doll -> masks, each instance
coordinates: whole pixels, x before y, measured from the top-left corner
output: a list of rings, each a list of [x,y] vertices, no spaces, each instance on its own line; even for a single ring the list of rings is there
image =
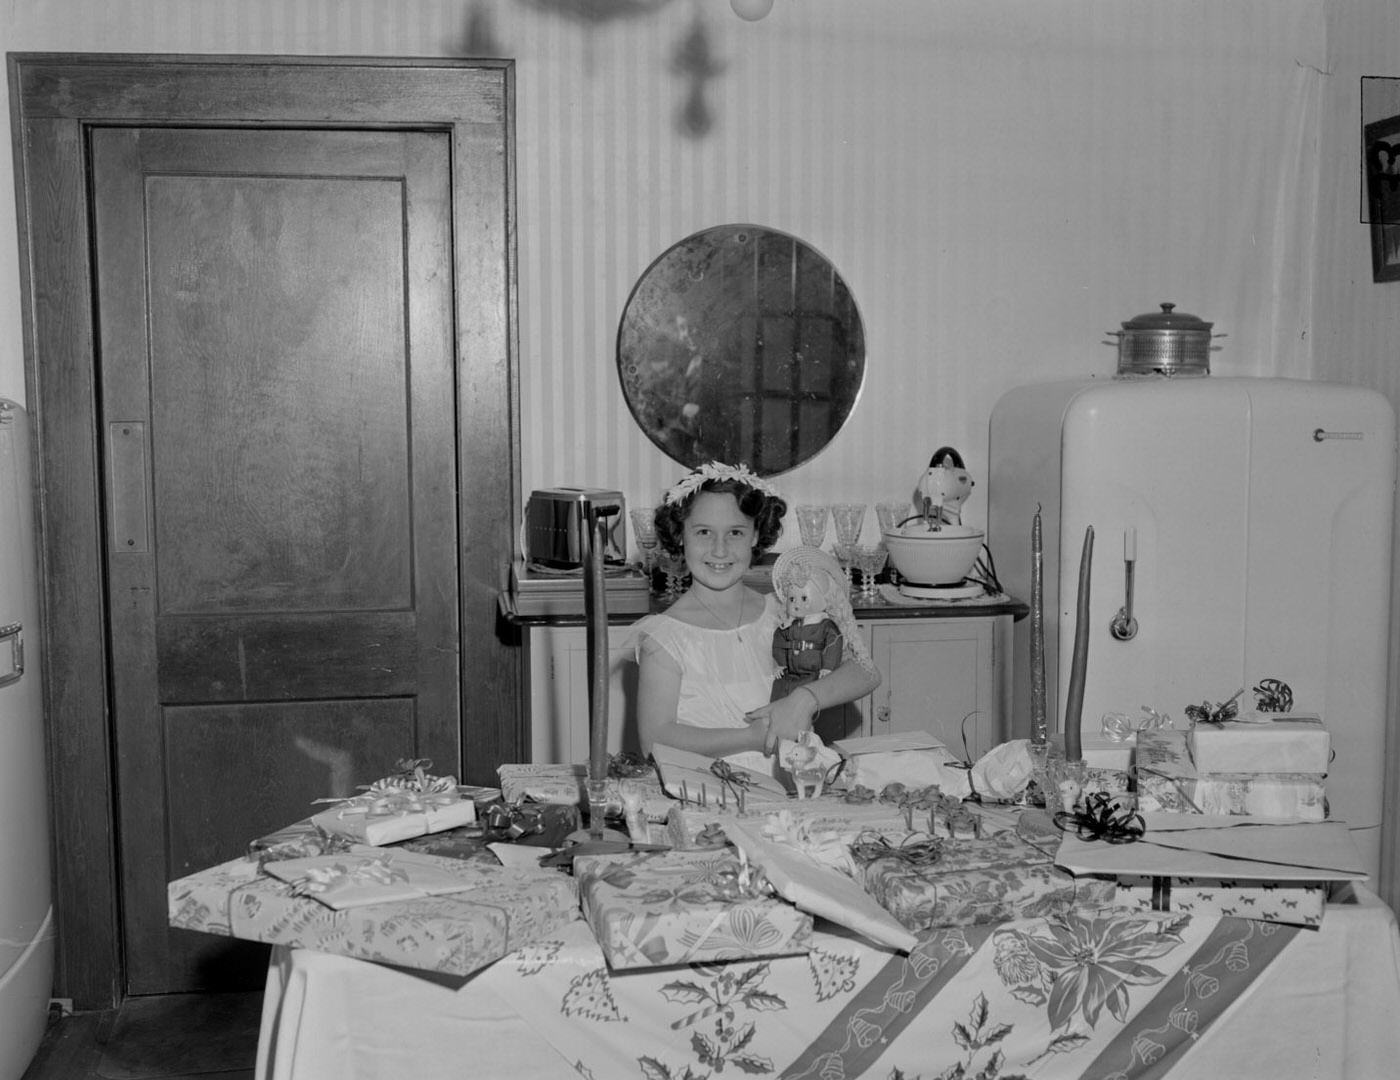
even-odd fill
[[[833,556],[817,548],[803,546],[782,553],[772,568],[775,594],[784,604],[785,614],[773,636],[772,657],[781,670],[773,684],[771,700],[778,700],[838,667],[848,652],[869,670],[874,669],[852,613],[848,585],[842,569]]]

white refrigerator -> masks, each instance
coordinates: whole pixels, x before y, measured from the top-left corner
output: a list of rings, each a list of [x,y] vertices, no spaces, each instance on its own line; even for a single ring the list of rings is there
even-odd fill
[[[49,857],[50,833],[42,691],[38,670],[40,637],[28,421],[23,409],[10,400],[0,399],[0,1080],[20,1080],[43,1037],[52,989],[54,949]]]
[[[1085,526],[1094,526],[1088,663],[1081,728],[1086,757],[1112,761],[1119,747],[1104,736],[1104,713],[1141,717],[1143,705],[1169,714],[1181,728],[1186,705],[1222,702],[1242,687],[1241,710],[1254,708],[1253,688],[1265,679],[1280,679],[1293,690],[1294,710],[1319,712],[1331,735],[1335,755],[1325,784],[1332,817],[1346,820],[1374,878],[1379,872],[1396,443],[1394,410],[1381,393],[1345,385],[1272,378],[1130,376],[1073,379],[1021,387],[1004,394],[992,412],[989,437],[988,541],[1002,585],[1015,596],[1030,600],[1032,524],[1038,505],[1042,513],[1046,693],[1049,730],[1056,732],[1064,708],[1075,625],[1077,586]],[[1016,623],[1013,732],[1029,735],[1030,622]],[[1132,614],[1137,632],[1123,640],[1110,631],[1115,615],[1127,605],[1127,554],[1134,555]]]

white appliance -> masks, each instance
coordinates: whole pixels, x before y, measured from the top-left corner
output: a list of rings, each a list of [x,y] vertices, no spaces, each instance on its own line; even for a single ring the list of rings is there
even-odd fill
[[[44,1036],[53,977],[54,949],[50,880],[47,775],[41,687],[38,674],[39,622],[28,421],[22,407],[0,398],[0,1080],[20,1080]]]
[[[1094,526],[1089,647],[1081,729],[1086,758],[1114,754],[1101,725],[1105,712],[1141,717],[1143,705],[1170,714],[1177,727],[1185,726],[1185,706],[1222,702],[1243,686],[1240,708],[1254,708],[1253,687],[1269,677],[1292,688],[1295,710],[1319,712],[1330,731],[1335,757],[1325,784],[1333,818],[1346,820],[1374,878],[1379,872],[1396,443],[1394,411],[1383,394],[1351,386],[1288,379],[1128,376],[1068,380],[1016,388],[999,399],[989,422],[988,539],[999,577],[1010,594],[1030,600],[1032,523],[1038,505],[1042,514],[1046,694],[1049,731],[1058,731],[1068,685],[1080,558],[1087,526]],[[1015,624],[1014,734],[1029,735],[1029,618]],[[1133,637],[1120,641],[1109,628],[1126,599],[1125,549],[1134,556]]]

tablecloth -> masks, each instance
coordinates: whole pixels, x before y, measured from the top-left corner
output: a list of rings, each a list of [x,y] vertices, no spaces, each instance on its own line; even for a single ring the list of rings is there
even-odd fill
[[[437,976],[301,949],[276,947],[270,963],[256,1074],[258,1080],[415,1080],[621,1078],[668,1080],[728,1075],[929,1080],[943,1076],[1172,1078],[1253,1076],[1366,1080],[1392,1075],[1400,1056],[1400,939],[1391,910],[1360,886],[1354,903],[1330,905],[1318,930],[1230,918],[1121,911],[930,932],[908,956],[878,948],[823,923],[808,956],[612,973],[582,919],[468,978]]]

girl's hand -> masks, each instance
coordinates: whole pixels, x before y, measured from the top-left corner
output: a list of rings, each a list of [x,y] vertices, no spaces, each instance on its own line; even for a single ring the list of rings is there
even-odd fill
[[[749,721],[756,722],[765,718],[768,726],[764,744],[764,754],[773,755],[781,739],[795,740],[801,733],[810,730],[817,711],[815,697],[810,691],[800,687],[785,697],[760,707],[747,714]]]

